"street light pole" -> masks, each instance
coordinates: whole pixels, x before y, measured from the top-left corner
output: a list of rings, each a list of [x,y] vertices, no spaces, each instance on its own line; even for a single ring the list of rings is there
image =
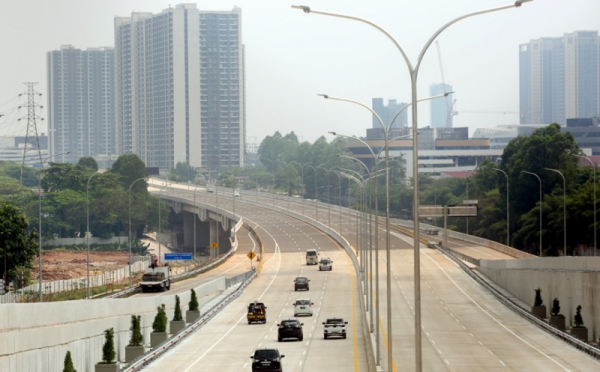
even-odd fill
[[[89,184],[92,178],[101,173],[97,172],[90,176],[87,182],[86,189],[86,195],[87,227],[86,232],[87,254],[87,299],[90,299],[90,254],[89,237],[90,233],[89,228]]]
[[[329,188],[330,190],[329,177],[329,170],[321,166],[318,166],[316,167],[325,171],[327,175],[327,196],[328,214],[328,226],[330,229],[330,195]]]
[[[506,172],[497,168],[494,168],[495,171],[498,171],[504,174],[506,178],[506,182],[507,198],[506,197],[507,203],[507,246],[510,246],[510,233],[509,214],[509,178]]]
[[[489,9],[468,14],[457,18],[447,23],[434,33],[422,49],[414,67],[408,58],[405,52],[393,36],[381,27],[365,19],[353,16],[311,10],[309,6],[292,6],[292,8],[299,9],[306,13],[312,13],[348,19],[365,23],[375,28],[384,34],[392,41],[405,60],[411,80],[412,122],[412,132],[416,133],[418,129],[417,90],[417,81],[419,69],[425,53],[436,38],[446,29],[458,21],[474,16],[520,6],[524,3],[533,0],[517,0],[511,5]],[[415,361],[416,371],[420,372],[422,368],[421,335],[421,314],[420,281],[420,252],[419,215],[418,208],[419,204],[418,185],[418,138],[415,134],[413,138],[413,179],[414,183],[413,196],[413,217],[414,227],[413,240],[415,260],[414,262],[415,272]],[[389,153],[386,140],[386,232],[387,266],[390,271],[389,228],[389,188],[387,184],[389,177],[388,167]],[[392,371],[393,367],[392,358],[392,335],[391,312],[388,310],[388,370]],[[387,296],[389,309],[391,300],[391,279],[388,274]]]
[[[148,177],[141,177],[132,182],[132,183],[129,188],[128,192],[129,196],[129,264],[128,262],[129,270],[129,285],[131,288],[132,284],[132,270],[131,265],[132,257],[132,253],[131,220],[131,210],[132,208],[131,193],[133,185],[138,181],[146,179]]]
[[[316,168],[312,166],[307,164],[306,166],[307,166],[313,169],[314,175],[314,179],[315,199],[315,216],[317,222],[318,220],[318,205],[317,207],[318,200],[317,181],[317,172]]]
[[[294,161],[291,161],[290,164],[292,164],[294,163],[300,166],[301,168],[302,176],[301,174],[302,180],[302,215],[304,215],[304,210],[305,192],[305,187],[304,178],[303,174],[304,166],[308,166],[309,163],[307,163],[303,165],[298,162]]]
[[[547,168],[544,168],[544,169],[555,172],[559,174],[560,174],[563,179],[563,219],[564,227],[563,225],[564,233],[564,242],[563,255],[566,256],[567,236],[567,232],[566,211],[566,180],[564,175],[559,170]]]
[[[272,175],[273,180],[272,183],[272,204],[274,207],[274,197],[275,193],[274,184],[274,172]],[[272,160],[266,159],[262,159],[259,161],[264,162],[262,161],[267,161],[271,163],[271,166],[274,166],[275,164]]]
[[[533,175],[537,178],[539,182],[540,196],[540,206],[539,204],[540,213],[539,220],[540,218],[539,237],[539,245],[540,257],[542,257],[542,206],[542,182],[540,177],[536,174],[531,172],[525,171],[521,171],[521,173],[525,173]]]
[[[43,168],[38,173],[39,188],[38,191],[39,212],[38,231],[39,255],[39,299],[40,303],[43,302],[43,296],[42,260],[42,208],[41,197],[42,189],[41,184]],[[45,161],[49,160],[56,156],[65,155],[70,153],[70,151],[62,153],[53,155],[46,158]],[[41,165],[42,167],[44,162],[43,160]]]
[[[160,188],[158,195],[158,232],[157,239],[159,248],[158,253],[158,262],[160,265],[161,259],[161,244],[159,236],[161,233],[161,205],[160,196],[163,190],[167,185],[165,182],[165,185]]]
[[[196,250],[197,245],[196,234],[196,223],[197,215],[196,217],[197,212],[196,199],[196,192],[199,185],[195,186],[193,197],[194,195],[194,208],[193,219],[194,239],[194,247],[193,245],[194,251],[194,258],[195,268],[197,263]]]
[[[594,194],[593,208],[594,232],[594,256],[597,256],[597,241],[596,234],[597,236],[596,223],[596,166],[595,164],[590,158],[583,156],[572,154],[574,156],[588,160],[591,163],[593,170]]]
[[[276,163],[281,163],[285,165],[286,166],[287,180],[287,209],[289,210],[290,189],[289,172],[289,164],[283,161],[279,160],[277,160]]]

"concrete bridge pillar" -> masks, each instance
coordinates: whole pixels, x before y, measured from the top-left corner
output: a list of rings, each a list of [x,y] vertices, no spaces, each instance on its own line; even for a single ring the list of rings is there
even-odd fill
[[[190,252],[192,252],[194,245],[194,218],[196,219],[195,223],[196,229],[196,245],[197,251],[201,251],[211,243],[210,220],[204,222],[199,219],[198,215],[190,212],[184,211],[183,219],[184,247]]]

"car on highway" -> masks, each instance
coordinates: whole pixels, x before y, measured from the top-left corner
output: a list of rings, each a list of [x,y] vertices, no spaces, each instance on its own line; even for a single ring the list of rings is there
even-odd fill
[[[330,259],[326,257],[322,259],[321,260],[319,263],[319,271],[323,271],[327,270],[331,271],[332,269],[332,265],[333,261]]]
[[[294,308],[294,316],[296,317],[302,315],[312,316],[313,314],[312,305],[314,305],[310,300],[306,298],[296,300],[293,304]]]
[[[304,324],[299,322],[297,319],[293,319],[289,318],[291,319],[286,319],[282,320],[280,324],[277,324],[278,328],[278,342],[280,342],[286,338],[294,338],[299,341],[303,341],[303,331],[302,327]]]
[[[282,372],[282,360],[280,360],[286,356],[281,354],[277,348],[263,348],[261,349],[256,349],[254,353],[250,358],[252,359],[252,372],[267,371]]]
[[[318,256],[319,254],[316,249],[308,249],[306,252],[306,265],[314,265],[318,264]]]
[[[248,306],[247,314],[247,318],[248,324],[254,323],[255,322],[266,323],[267,320],[266,315],[267,317],[266,311],[267,307],[262,302],[256,301],[252,301]]]
[[[294,290],[297,291],[301,289],[308,291],[309,289],[309,284],[310,280],[308,278],[304,277],[297,277],[294,281]]]
[[[325,322],[321,323],[324,325],[324,339],[328,339],[330,337],[341,337],[346,340],[346,326],[348,322],[343,320],[343,318],[327,318]]]

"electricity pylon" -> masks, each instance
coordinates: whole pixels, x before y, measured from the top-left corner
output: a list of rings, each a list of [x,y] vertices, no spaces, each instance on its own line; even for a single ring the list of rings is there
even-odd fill
[[[39,83],[29,82],[24,83],[28,89],[26,93],[28,97],[26,105],[19,106],[18,108],[27,107],[27,128],[23,152],[23,156],[20,179],[21,184],[23,184],[23,172],[28,151],[33,150],[37,147],[40,165],[40,169],[43,169],[43,165],[40,145],[39,142],[36,119],[43,121],[43,118],[36,115],[35,110],[37,108],[43,108],[43,106],[38,105],[35,101],[36,95],[41,96],[41,93],[34,90],[34,86]],[[30,143],[32,144],[32,149],[28,148]],[[25,93],[18,95],[20,96]]]

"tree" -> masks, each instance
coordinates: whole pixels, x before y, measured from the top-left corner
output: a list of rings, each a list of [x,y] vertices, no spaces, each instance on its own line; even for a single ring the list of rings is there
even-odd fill
[[[576,313],[574,317],[575,328],[576,327],[583,327],[584,325],[584,324],[581,313],[581,309],[582,309],[581,305],[578,305],[576,309]]]
[[[55,192],[68,189],[75,191],[81,191],[85,192],[85,189],[88,177],[88,173],[91,173],[89,169],[84,167],[78,167],[68,163],[49,163],[50,167],[42,171],[43,177],[41,182],[42,188],[46,193],[51,192]]]
[[[175,295],[175,301],[176,301],[175,305],[174,316],[173,321],[181,321],[183,320],[181,308],[180,303],[180,299],[178,295]]]
[[[161,306],[157,307],[157,315],[156,315],[152,325],[153,331],[157,333],[162,333],[166,332],[167,322],[168,321],[165,310],[165,305],[161,303]]]
[[[534,306],[541,306],[543,305],[543,301],[541,297],[541,290],[540,288],[536,288],[535,291]]]
[[[17,181],[17,183],[21,184],[21,171],[22,173],[22,185],[27,187],[38,186],[38,170],[32,167],[28,166],[22,167],[20,162],[0,161],[0,177],[9,177]]]
[[[134,181],[140,178],[147,177],[148,175],[145,165],[141,159],[136,154],[125,154],[118,157],[110,171],[121,176],[122,185],[124,190],[129,190],[129,188]],[[132,187],[132,192],[140,192],[147,193],[147,183],[144,181],[139,181]]]
[[[102,364],[114,364],[113,360],[114,360],[116,355],[114,345],[114,329],[110,328],[105,330],[105,342],[102,349]]]
[[[197,296],[194,289],[192,287],[191,292],[191,298],[189,304],[189,311],[199,311],[199,304],[197,298]]]
[[[27,218],[13,205],[3,202],[0,208],[0,259],[6,258],[6,269],[8,278],[14,277],[16,273],[16,268],[20,266],[30,268],[33,260],[38,251],[38,235],[36,230],[27,231],[28,223]]]
[[[141,332],[141,316],[132,315],[131,320],[131,325],[130,330],[132,331],[131,338],[129,342],[129,346],[142,346],[143,344],[143,336]]]
[[[64,361],[64,365],[63,372],[77,372],[73,364],[70,351],[67,351],[65,357]]]
[[[88,168],[94,172],[98,171],[98,165],[96,161],[93,157],[81,157],[78,162],[77,165]]]

